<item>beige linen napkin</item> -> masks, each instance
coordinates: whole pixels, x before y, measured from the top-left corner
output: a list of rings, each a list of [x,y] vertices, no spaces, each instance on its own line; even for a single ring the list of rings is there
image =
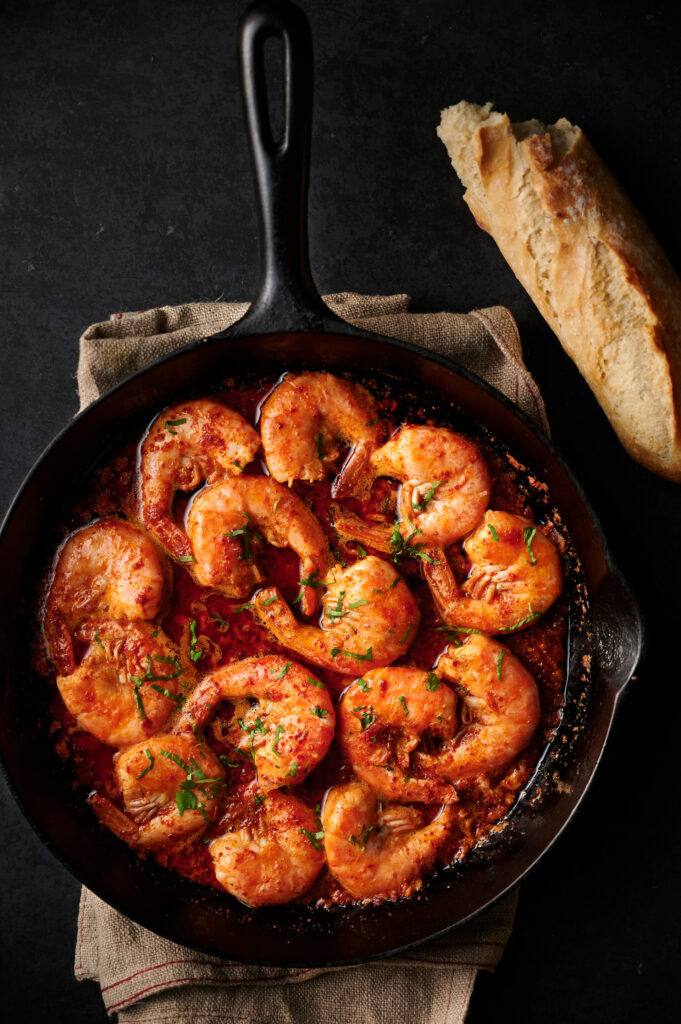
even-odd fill
[[[202,955],[161,938],[133,923],[83,888],[81,897],[75,963],[76,978],[98,981],[108,1014],[117,1014],[120,1024],[216,1024],[305,1024],[322,1020],[327,1024],[457,1024],[464,1020],[477,971],[495,969],[511,931],[517,898],[514,892],[480,917],[441,939],[389,960],[350,968],[324,969],[288,969],[251,966]],[[324,298],[332,310],[355,326],[418,344],[451,357],[494,385],[548,432],[548,425],[538,388],[524,365],[517,328],[509,311],[498,306],[465,314],[412,314],[408,295],[374,296],[341,293]],[[248,304],[215,302],[162,307],[138,313],[118,313],[88,328],[81,337],[78,379],[81,409],[133,372],[187,344],[227,328],[245,314]]]

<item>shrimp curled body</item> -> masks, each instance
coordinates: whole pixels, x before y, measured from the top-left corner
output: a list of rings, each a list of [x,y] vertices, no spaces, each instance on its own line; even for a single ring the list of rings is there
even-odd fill
[[[71,674],[57,676],[57,684],[64,703],[81,727],[105,744],[121,747],[136,743],[161,730],[182,699],[181,688],[193,681],[193,672],[181,663],[179,651],[167,636],[148,622],[119,623],[108,621],[90,623],[90,642],[80,663]]]
[[[358,776],[383,798],[408,802],[447,803],[457,800],[454,788],[437,773],[421,773],[411,759],[422,740],[431,744],[450,740],[458,730],[457,699],[449,687],[441,684],[432,673],[409,667],[390,667],[372,670],[351,685],[345,692],[339,706],[339,737],[341,748]]]
[[[241,828],[226,832],[214,840],[209,847],[217,879],[221,886],[248,906],[255,907],[286,903],[302,895],[313,883],[323,867],[324,856],[315,837],[318,827],[313,811],[294,795],[276,789],[267,795],[263,804],[255,811],[255,821]]]
[[[150,538],[124,520],[108,516],[78,530],[69,537],[60,550],[45,605],[43,617],[43,630],[49,657],[63,676],[75,672],[76,662],[73,647],[74,636],[82,625],[93,619],[124,621],[152,619],[159,614],[164,600],[168,573],[156,547]]]
[[[181,839],[187,839],[199,834],[217,817],[224,788],[224,771],[218,759],[206,745],[197,743],[193,738],[162,733],[122,752],[116,762],[115,775],[122,797],[125,810],[121,810],[106,797],[96,794],[91,798],[91,804],[101,822],[130,846],[142,849],[158,848]]]
[[[265,792],[287,785],[298,785],[326,754],[334,734],[335,714],[328,691],[306,668],[277,655],[246,659],[220,668],[205,677],[189,697],[176,727],[177,731],[185,735],[203,729],[219,705],[225,700],[244,701],[252,697],[258,706],[247,707],[235,723],[239,731],[237,748],[244,756],[253,760],[257,772],[259,788]]]
[[[142,444],[140,454],[139,495],[141,519],[171,556],[176,560],[189,561],[192,554],[191,546],[183,530],[173,519],[172,507],[176,490],[193,491],[204,481],[209,483],[240,474],[244,467],[252,461],[261,444],[258,434],[240,414],[213,400],[201,399],[175,405],[167,409],[155,420]]]
[[[254,558],[264,542],[276,547],[292,549],[301,559],[302,578],[317,580],[326,572],[329,560],[329,546],[325,533],[314,515],[302,500],[279,483],[265,476],[244,476],[205,488],[195,497],[187,517],[187,531],[192,544],[195,560],[194,573],[199,583],[220,589],[231,597],[246,597],[255,584],[264,580]],[[304,615],[315,611],[317,601],[314,586],[302,585],[302,606]]]
[[[260,425],[267,465],[276,480],[290,484],[297,479],[313,483],[325,478],[328,465],[336,460],[341,450],[340,441],[354,446],[342,470],[335,479],[332,490],[335,496],[354,495],[358,497],[367,495],[371,485],[369,458],[380,442],[381,432],[373,399],[363,387],[327,373],[320,372],[286,376],[263,406]]]
[[[369,556],[344,569],[337,566],[328,574],[321,627],[299,623],[275,587],[260,591],[255,598],[256,610],[259,618],[281,643],[314,664],[344,674],[355,675],[362,661],[374,666],[390,664],[408,650],[418,629],[420,614],[415,601],[406,584],[391,564],[375,556]]]
[[[453,739],[446,742],[436,754],[416,752],[415,764],[425,771],[434,771],[454,782],[503,769],[527,747],[537,729],[541,715],[538,689],[533,678],[517,657],[495,640],[483,635],[473,635],[459,647],[450,646],[438,662],[437,673],[461,691],[461,710],[462,728]]]
[[[562,592],[561,556],[554,544],[529,521],[511,513],[488,510],[479,525],[465,540],[463,547],[472,564],[471,572],[460,588],[447,564],[425,565],[424,570],[438,610],[447,625],[478,629],[491,633],[515,631],[530,625],[546,611]]]
[[[425,825],[422,812],[413,805],[385,804],[370,787],[360,781],[334,787],[327,795],[322,814],[325,850],[330,871],[349,893],[357,899],[370,899],[377,896],[392,897],[408,895],[420,888],[422,875],[433,867],[452,829],[453,810],[445,806],[435,819]]]

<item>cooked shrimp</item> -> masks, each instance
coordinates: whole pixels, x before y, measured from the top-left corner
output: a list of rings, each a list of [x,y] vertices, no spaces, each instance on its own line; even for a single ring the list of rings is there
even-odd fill
[[[423,813],[413,805],[385,804],[372,789],[362,782],[352,782],[331,789],[327,795],[322,812],[325,851],[330,871],[349,893],[357,899],[406,896],[420,888],[422,875],[433,867],[443,846],[451,831],[454,813],[451,807],[443,807],[437,817],[425,826]]]
[[[145,534],[125,521],[114,517],[105,517],[73,533],[60,549],[43,614],[43,630],[49,657],[63,676],[75,672],[76,664],[73,649],[73,634],[84,623],[93,618],[119,620],[151,619],[159,615],[165,594],[168,572],[153,541]]]
[[[286,903],[302,895],[313,883],[323,867],[324,856],[319,839],[320,830],[312,810],[294,795],[273,790],[256,810],[253,823],[220,836],[210,843],[210,852],[218,882],[229,892],[248,906],[255,907]]]
[[[326,571],[329,561],[329,547],[327,537],[315,516],[301,499],[277,482],[265,476],[245,476],[208,487],[199,493],[193,502],[187,516],[187,531],[192,544],[195,562],[193,569],[198,582],[221,590],[231,597],[246,597],[255,584],[264,579],[253,558],[264,542],[277,547],[292,549],[301,559],[302,580],[311,579],[312,585],[301,584],[301,608],[304,614],[310,614],[318,606],[315,588]]]
[[[412,755],[422,741],[430,745],[451,739],[457,731],[457,701],[453,692],[432,673],[409,667],[389,667],[369,671],[346,690],[339,706],[339,738],[342,749],[357,775],[383,798],[408,802],[446,803],[456,801],[455,789],[438,774],[419,772],[412,762]]]
[[[402,481],[397,504],[399,520],[397,541],[428,555],[424,562],[445,560],[444,549],[467,533],[477,524],[488,503],[491,483],[487,465],[476,445],[461,435],[443,427],[405,425],[389,441],[371,455],[372,472],[376,476],[386,476]],[[389,551],[395,547],[396,538],[385,525],[364,523],[361,519],[346,511],[335,516],[335,526],[344,536],[367,543],[378,550]]]
[[[369,556],[346,568],[335,567],[327,576],[321,628],[299,623],[276,588],[263,589],[256,595],[255,604],[258,617],[283,645],[295,651],[312,663],[339,673],[356,675],[360,663],[367,662],[374,666],[387,665],[406,653],[417,632],[420,619],[418,607],[406,584],[391,564],[375,556]]]
[[[171,640],[152,624],[141,620],[128,623],[95,620],[88,625],[89,645],[78,667],[71,674],[58,676],[57,685],[66,706],[81,727],[106,744],[119,747],[137,743],[159,731],[182,700],[182,689],[194,681],[193,671],[182,664],[178,650]]]
[[[354,495],[358,497],[368,495],[371,485],[369,461],[372,452],[380,442],[382,432],[373,398],[363,387],[328,373],[320,372],[286,376],[266,402],[262,410],[260,426],[267,464],[274,479],[290,484],[297,479],[312,482],[324,479],[328,465],[338,458],[343,443],[353,445],[351,453],[334,482],[332,490],[335,496]]]
[[[192,554],[191,546],[183,530],[173,519],[172,506],[176,490],[193,491],[204,481],[210,483],[239,474],[253,459],[261,444],[258,434],[241,415],[218,402],[206,398],[175,405],[165,410],[153,423],[141,446],[139,488],[141,519],[175,560],[190,561]]]
[[[95,793],[90,801],[100,821],[130,846],[142,849],[160,847],[182,838],[189,838],[201,832],[216,818],[224,788],[224,771],[218,759],[206,745],[184,736],[166,734],[152,737],[120,754],[116,760],[115,775],[122,796],[125,812],[121,810],[107,798]]]
[[[432,770],[454,782],[504,768],[528,745],[540,722],[540,706],[537,686],[533,678],[520,661],[500,643],[484,635],[472,635],[459,647],[450,646],[437,663],[437,674],[452,683],[461,692],[462,712],[462,729],[436,753],[417,752],[414,756],[416,765],[426,771]]]
[[[243,701],[244,713],[233,723],[240,728],[237,750],[254,761],[261,790],[268,791],[286,785],[298,785],[326,754],[334,734],[335,716],[331,699],[324,685],[302,666],[277,655],[258,658],[250,658],[221,667],[204,678],[188,699],[177,726],[177,731],[188,734],[195,729],[202,730],[216,709],[224,700]],[[257,700],[257,706],[248,706],[247,698]]]
[[[561,593],[562,583],[560,555],[554,544],[528,520],[506,512],[488,510],[480,524],[464,542],[464,549],[472,564],[471,572],[460,588],[446,562],[423,566],[437,609],[447,625],[479,629],[491,633],[516,631],[531,624],[545,612]]]

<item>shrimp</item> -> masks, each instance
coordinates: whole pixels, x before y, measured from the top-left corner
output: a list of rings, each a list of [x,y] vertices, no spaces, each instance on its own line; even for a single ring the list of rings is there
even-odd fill
[[[412,548],[427,562],[445,560],[444,549],[469,532],[478,522],[488,504],[491,485],[488,467],[477,446],[461,435],[441,427],[405,425],[389,441],[371,455],[371,464],[374,475],[391,477],[401,481],[397,505],[399,519],[396,532],[381,524],[367,524],[348,511],[335,517],[335,525],[345,537],[366,542],[379,550],[390,551],[396,548]]]
[[[125,521],[109,515],[74,532],[60,549],[43,611],[43,632],[49,656],[61,675],[68,675],[75,671],[76,663],[73,648],[73,635],[83,623],[94,618],[124,621],[155,618],[160,612],[166,593],[168,570],[155,545],[148,536]]]
[[[188,699],[176,728],[178,732],[188,734],[196,730],[203,730],[213,713],[224,700],[243,701],[244,713],[233,722],[239,729],[237,748],[243,756],[253,759],[261,790],[266,792],[283,786],[299,784],[326,755],[334,734],[335,714],[329,694],[323,684],[301,665],[277,655],[245,659],[220,668],[205,677]],[[257,706],[249,706],[247,698],[257,700]]]
[[[71,674],[57,676],[57,685],[65,705],[81,727],[106,744],[117,747],[138,743],[162,729],[172,713],[182,701],[181,688],[194,682],[193,670],[183,665],[177,648],[168,637],[150,623],[142,621],[119,623],[105,620],[91,622],[88,627],[89,644],[79,665]]]
[[[472,564],[471,572],[460,588],[447,562],[424,566],[424,572],[438,611],[447,625],[478,629],[491,633],[514,632],[531,624],[545,612],[562,592],[561,556],[554,544],[528,520],[506,512],[488,510],[480,524],[464,542],[463,547]]]
[[[412,755],[422,741],[431,745],[452,739],[458,730],[457,700],[453,692],[432,673],[409,667],[392,667],[372,670],[351,685],[345,692],[339,706],[339,739],[342,750],[358,776],[383,798],[408,802],[449,803],[457,799],[453,786],[437,774],[419,772],[412,762]]]
[[[101,823],[130,846],[141,849],[162,847],[173,841],[190,838],[200,833],[216,819],[225,785],[225,773],[217,757],[206,745],[184,736],[166,734],[155,736],[122,752],[116,760],[115,776],[123,801],[125,812],[106,797],[96,793],[89,800]]]
[[[472,635],[459,647],[450,646],[438,661],[437,674],[453,683],[462,693],[462,728],[453,739],[448,741],[436,753],[416,752],[415,764],[425,771],[435,771],[454,783],[504,768],[530,743],[540,721],[540,704],[536,682],[517,657],[495,640],[483,635]]]
[[[227,832],[212,841],[209,848],[218,882],[223,888],[250,907],[283,904],[301,896],[317,878],[324,864],[324,855],[318,837],[320,833],[313,811],[294,795],[273,790],[256,810],[254,822],[244,827]]]
[[[199,583],[220,589],[231,597],[245,597],[255,584],[264,579],[253,557],[264,541],[274,546],[291,548],[301,559],[302,581],[311,580],[310,584],[301,583],[301,608],[304,614],[311,614],[318,607],[315,589],[329,564],[329,544],[325,533],[314,515],[303,501],[285,487],[270,478],[262,476],[245,476],[208,487],[199,493],[193,502],[187,516],[187,530],[194,554],[194,574]]]
[[[274,479],[290,484],[297,479],[314,482],[324,479],[328,465],[336,460],[343,444],[350,443],[353,447],[340,473],[336,476],[332,490],[334,496],[367,496],[371,486],[369,460],[372,452],[380,443],[382,431],[373,398],[363,387],[328,373],[320,372],[286,376],[262,408],[260,427],[267,464]]]
[[[239,474],[253,459],[261,444],[258,434],[241,415],[218,402],[205,398],[170,406],[153,422],[140,448],[139,497],[141,519],[173,559],[189,562],[192,555],[191,546],[183,530],[173,519],[172,506],[176,490],[193,491],[204,481],[210,483]]]
[[[332,788],[327,795],[322,812],[325,851],[330,871],[354,898],[366,900],[380,896],[394,898],[411,894],[421,886],[421,876],[432,868],[452,830],[454,810],[446,805],[429,824],[424,824],[424,814],[413,805],[385,803],[364,782],[353,782]]]
[[[327,577],[321,628],[298,622],[276,588],[263,589],[254,597],[257,615],[279,642],[314,664],[342,674],[356,675],[358,663],[366,662],[376,666],[387,665],[406,653],[418,629],[420,614],[415,601],[406,584],[391,564],[375,556],[369,556],[346,568],[335,567]]]

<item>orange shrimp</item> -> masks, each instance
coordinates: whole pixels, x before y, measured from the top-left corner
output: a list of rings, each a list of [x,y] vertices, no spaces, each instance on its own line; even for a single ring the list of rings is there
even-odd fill
[[[255,809],[252,823],[225,832],[210,843],[209,850],[213,860],[216,877],[221,886],[248,906],[255,907],[287,903],[303,894],[313,883],[324,865],[323,847],[317,836],[321,834],[313,811],[294,795],[279,789],[267,794],[262,804]]]
[[[489,633],[513,632],[531,625],[549,608],[562,591],[561,559],[557,548],[536,526],[519,516],[505,512],[488,510],[480,524],[464,542],[464,549],[472,564],[471,572],[460,588],[446,562],[424,565],[424,572],[440,615],[448,625],[479,629]]]
[[[244,476],[205,488],[194,499],[187,516],[187,530],[194,554],[193,572],[199,583],[221,590],[231,597],[245,597],[263,578],[255,559],[264,542],[276,547],[292,549],[301,559],[302,580],[313,580],[311,585],[301,584],[301,609],[305,615],[315,611],[318,603],[314,584],[325,574],[329,563],[329,544],[325,533],[314,515],[302,500],[284,486],[265,476]]]
[[[266,460],[273,477],[280,482],[291,484],[296,479],[312,482],[324,479],[328,466],[338,458],[342,447],[338,442],[352,444],[352,451],[334,482],[332,491],[335,496],[367,496],[372,485],[368,459],[380,442],[382,431],[373,398],[363,387],[328,373],[320,372],[286,376],[263,406],[260,425]]]
[[[258,434],[240,414],[213,400],[199,399],[170,406],[152,424],[140,448],[139,497],[141,519],[174,560],[189,562],[192,555],[191,546],[183,530],[173,519],[172,507],[176,490],[193,491],[204,481],[210,483],[239,474],[253,459],[261,444]]]
[[[124,520],[108,516],[76,531],[67,539],[59,551],[43,614],[43,632],[49,656],[61,675],[69,675],[75,671],[76,663],[73,648],[73,636],[82,625],[95,618],[122,621],[153,619],[160,614],[166,595],[169,572],[154,543],[147,535]]]
[[[334,734],[336,715],[325,685],[301,665],[277,655],[245,659],[220,668],[205,677],[189,697],[176,727],[177,732],[188,734],[203,729],[223,700],[242,701],[243,715],[237,711],[233,720],[233,729],[238,737],[235,745],[242,755],[253,760],[257,772],[259,788],[265,792],[281,787],[299,784],[326,755]],[[249,700],[258,701],[254,707],[249,704]]]
[[[299,623],[276,588],[263,589],[255,597],[256,612],[259,618],[282,644],[316,665],[344,674],[356,674],[359,663],[366,662],[374,666],[387,665],[406,653],[418,630],[420,615],[417,605],[406,584],[391,564],[375,556],[369,556],[346,568],[336,566],[327,576],[321,627]]]

